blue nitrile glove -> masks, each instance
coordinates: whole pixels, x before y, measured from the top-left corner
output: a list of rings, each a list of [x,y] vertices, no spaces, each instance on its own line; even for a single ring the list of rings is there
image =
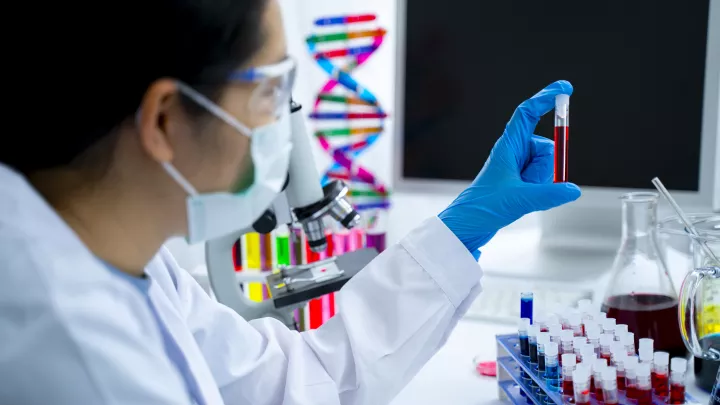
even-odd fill
[[[465,190],[438,216],[477,259],[480,253],[478,249],[483,246],[502,228],[531,212],[550,209],[578,199],[581,193],[576,185],[569,183],[553,183],[554,167],[554,146],[553,141],[533,134],[540,117],[554,108],[556,94],[572,94],[573,88],[568,81],[559,81],[550,85],[520,105],[513,114],[502,135],[493,148],[483,168],[470,186]]]

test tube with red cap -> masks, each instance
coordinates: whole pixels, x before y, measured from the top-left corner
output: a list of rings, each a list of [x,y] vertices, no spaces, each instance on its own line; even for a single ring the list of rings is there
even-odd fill
[[[555,104],[555,124],[554,131],[555,151],[554,160],[555,164],[554,169],[554,182],[559,183],[568,181],[568,152],[569,130],[569,95],[565,94],[556,95]]]

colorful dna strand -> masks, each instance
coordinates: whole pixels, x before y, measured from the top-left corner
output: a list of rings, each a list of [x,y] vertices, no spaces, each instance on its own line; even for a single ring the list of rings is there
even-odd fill
[[[376,15],[335,16],[317,19],[314,24],[320,32],[307,36],[306,43],[317,64],[329,77],[318,94],[309,117],[315,123],[315,135],[322,147],[333,161],[322,177],[323,185],[333,179],[340,179],[348,184],[351,201],[357,210],[385,209],[389,207],[388,191],[385,185],[367,168],[358,163],[358,157],[377,141],[384,129],[384,120],[387,116],[371,91],[359,84],[349,73],[366,62],[382,43],[386,33],[383,28],[367,28],[376,21]],[[343,30],[332,30],[339,25]]]

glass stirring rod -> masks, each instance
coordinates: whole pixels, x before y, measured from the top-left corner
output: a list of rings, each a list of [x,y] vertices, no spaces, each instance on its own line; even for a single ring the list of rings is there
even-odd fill
[[[707,256],[713,259],[715,263],[720,263],[718,259],[712,251],[703,240],[699,239],[699,235],[697,231],[686,216],[684,212],[657,176],[652,181],[653,184],[658,190],[667,200],[676,212],[690,234],[695,237]]]

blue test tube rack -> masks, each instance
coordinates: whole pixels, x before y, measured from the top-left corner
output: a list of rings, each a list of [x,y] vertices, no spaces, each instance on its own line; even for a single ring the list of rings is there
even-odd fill
[[[519,339],[517,334],[496,335],[497,353],[497,368],[498,396],[501,400],[518,405],[562,405],[571,404],[569,396],[563,396],[561,392],[555,389],[551,389],[547,382],[537,371],[537,366],[530,363],[528,358],[524,358],[520,353]],[[619,405],[632,405],[631,401],[626,398],[623,391],[619,392]],[[706,405],[701,403],[686,393],[686,405]],[[657,397],[653,397],[653,405],[667,405],[664,399]],[[593,392],[590,402],[591,405],[604,405],[602,401],[597,401]]]

